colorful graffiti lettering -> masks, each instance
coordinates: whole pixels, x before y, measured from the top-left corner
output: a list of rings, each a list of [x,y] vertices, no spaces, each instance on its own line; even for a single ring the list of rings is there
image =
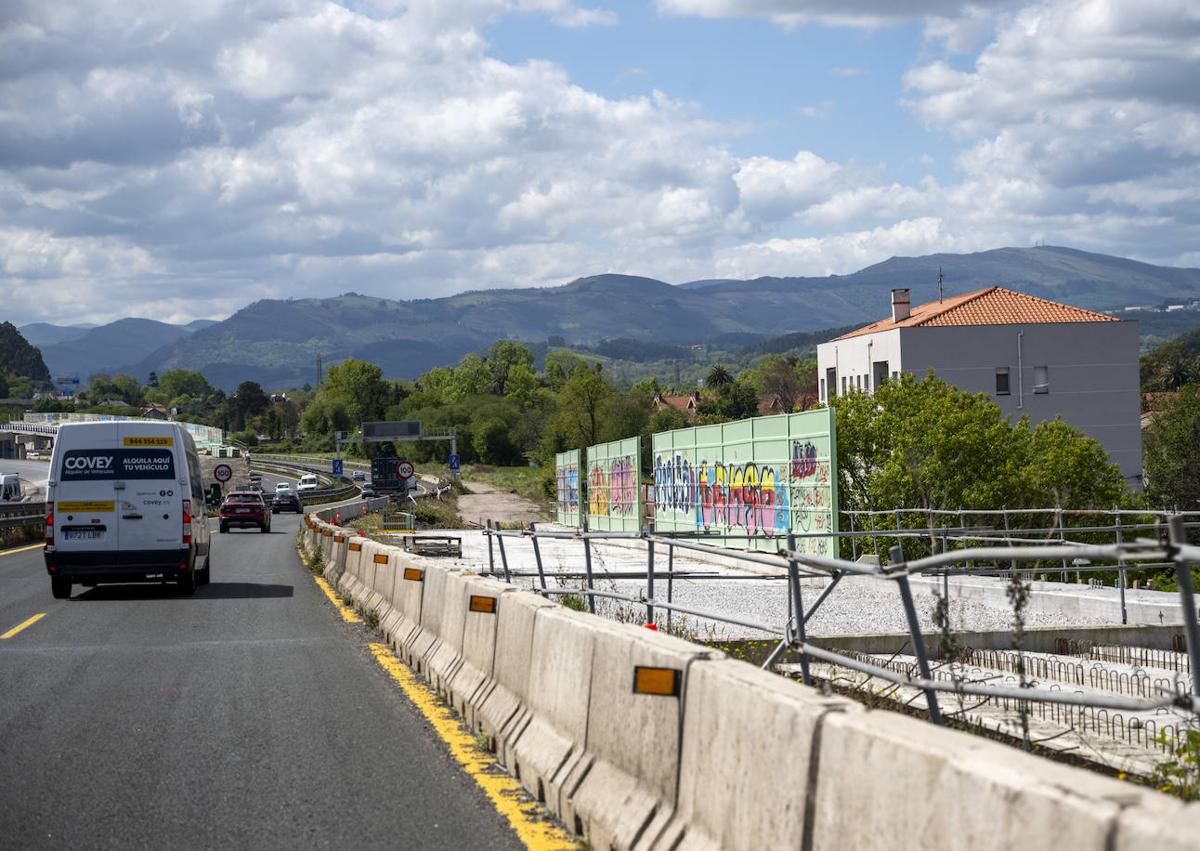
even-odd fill
[[[750,535],[771,535],[787,531],[789,524],[789,496],[784,475],[772,466],[755,464],[727,465],[722,462],[710,463],[706,461],[694,466],[680,455],[670,459],[657,458],[655,465],[655,488],[660,510],[679,515],[694,517],[695,527],[707,530],[716,528],[743,529]]]
[[[622,457],[607,461],[601,461],[591,465],[588,477],[588,513],[593,516],[628,515],[636,510],[638,481],[634,460],[628,457]]]
[[[579,491],[578,470],[577,465],[569,465],[559,466],[556,472],[556,498],[558,512],[569,513],[577,512],[579,508]]]
[[[817,471],[817,448],[809,441],[802,442],[796,441],[792,445],[791,468],[792,480],[809,478]]]

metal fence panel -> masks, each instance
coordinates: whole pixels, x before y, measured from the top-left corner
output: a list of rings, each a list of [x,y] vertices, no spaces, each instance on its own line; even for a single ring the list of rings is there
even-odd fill
[[[590,529],[601,531],[637,531],[641,528],[642,508],[642,497],[640,485],[640,459],[641,443],[639,435],[628,439],[600,444],[587,448],[587,512]]]
[[[722,541],[727,546],[775,551],[782,545],[778,538],[790,532],[798,533],[797,550],[835,557],[838,527],[835,416],[831,407],[808,412],[755,418],[728,423],[680,429],[653,435],[656,528],[659,532],[694,532],[698,530],[734,535]]]
[[[577,449],[555,454],[556,472],[556,519],[559,524],[577,527],[581,526],[580,489],[580,470],[582,466],[582,450]]]

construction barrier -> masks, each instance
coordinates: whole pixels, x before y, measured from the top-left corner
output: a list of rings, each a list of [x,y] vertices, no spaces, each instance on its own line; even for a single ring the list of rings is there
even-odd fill
[[[1152,790],[1023,753],[1018,749],[820,692],[674,637],[567,609],[542,597],[367,540],[316,519],[313,543],[345,535],[344,564],[337,585],[361,606],[377,613],[386,639],[412,668],[442,691],[472,729],[484,735],[503,766],[591,847],[685,849],[800,847],[811,849],[1025,849],[1200,849],[1200,804],[1186,804]]]

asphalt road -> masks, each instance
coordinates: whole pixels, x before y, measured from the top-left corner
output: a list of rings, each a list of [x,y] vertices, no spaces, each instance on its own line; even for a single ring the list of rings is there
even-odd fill
[[[423,718],[372,659],[365,646],[370,637],[360,626],[342,622],[298,561],[294,547],[299,518],[288,514],[274,516],[272,535],[247,530],[213,535],[213,582],[188,599],[163,586],[133,585],[79,588],[70,600],[53,600],[39,549],[0,556],[0,634],[44,611],[45,617],[0,644],[0,847],[293,848],[323,847],[520,848],[517,838],[468,776],[461,772]]]

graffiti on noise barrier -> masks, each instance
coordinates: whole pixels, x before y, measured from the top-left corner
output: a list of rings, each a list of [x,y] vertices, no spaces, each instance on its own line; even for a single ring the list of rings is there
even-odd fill
[[[569,513],[576,512],[579,507],[579,475],[577,466],[573,464],[558,467],[556,472],[557,486],[556,492],[557,498],[557,508],[559,512]]]
[[[659,511],[692,518],[697,528],[707,530],[714,528],[742,529],[752,535],[787,534],[794,517],[795,531],[817,533],[830,529],[830,465],[828,461],[819,461],[816,448],[810,441],[793,441],[789,465],[776,466],[751,462],[736,464],[702,461],[695,465],[679,454],[666,458],[657,455],[654,469],[655,489]],[[810,552],[826,552],[829,548],[828,540],[817,538],[801,542],[801,548]]]
[[[722,462],[701,462],[694,466],[686,459],[676,455],[670,459],[656,458],[655,469],[656,496],[659,500],[660,510],[681,515],[693,515],[696,527],[707,530],[716,527],[745,530],[750,535],[786,533],[789,525],[789,498],[785,473],[770,465],[752,463],[726,465]]]
[[[636,509],[638,478],[632,459],[626,457],[612,460],[610,464],[599,462],[592,465],[588,477],[589,492],[588,499],[589,513],[594,516],[625,515]]]

